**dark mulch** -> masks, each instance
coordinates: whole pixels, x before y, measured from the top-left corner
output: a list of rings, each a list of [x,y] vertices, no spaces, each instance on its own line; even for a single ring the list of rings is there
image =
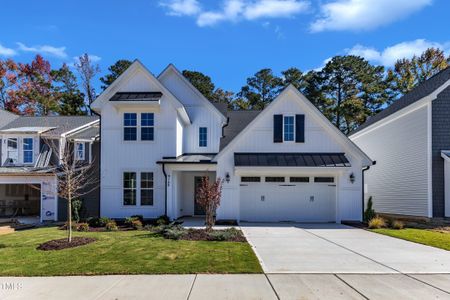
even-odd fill
[[[76,247],[88,244],[93,242],[97,240],[95,238],[83,237],[73,237],[71,242],[69,243],[66,238],[54,240],[49,241],[39,245],[36,250],[50,251],[51,250],[59,250]]]
[[[209,232],[204,229],[189,229],[181,236],[180,240],[201,241],[217,241],[217,239],[212,236],[211,237],[211,233],[223,231],[224,230],[214,230],[211,232],[209,234]],[[238,233],[234,235],[230,235],[226,240],[223,241],[236,242],[246,242],[245,238],[241,232],[237,232]]]

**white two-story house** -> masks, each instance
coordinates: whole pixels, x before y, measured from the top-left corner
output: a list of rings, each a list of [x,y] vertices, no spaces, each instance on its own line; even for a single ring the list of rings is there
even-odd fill
[[[93,102],[91,108],[101,116],[100,215],[115,218],[123,218],[133,215],[142,215],[146,218],[154,218],[165,214],[174,219],[184,216],[202,215],[204,210],[196,204],[196,187],[204,175],[212,179],[223,178],[223,188],[221,204],[217,212],[217,219],[245,221],[283,221],[338,222],[342,220],[361,220],[363,195],[362,188],[362,170],[372,164],[371,160],[343,134],[336,128],[293,86],[287,87],[264,111],[228,111],[221,105],[211,103],[171,64],[158,76],[154,76],[139,61],[135,62]]]

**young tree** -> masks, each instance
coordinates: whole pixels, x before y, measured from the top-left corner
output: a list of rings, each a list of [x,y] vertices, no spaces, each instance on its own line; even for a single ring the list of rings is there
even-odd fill
[[[129,60],[123,59],[121,59],[117,61],[112,65],[107,68],[110,73],[100,78],[100,81],[104,84],[100,87],[104,90],[118,78],[133,62]]]
[[[405,94],[410,91],[416,86],[449,66],[450,62],[450,56],[445,57],[445,53],[441,50],[436,48],[430,48],[426,50],[419,56],[414,55],[411,59],[404,58],[397,61],[393,69],[389,70],[389,77],[394,81],[396,90],[400,93]]]
[[[54,70],[50,73],[53,77],[54,82],[52,87],[56,94],[59,103],[59,107],[58,111],[60,115],[85,115],[84,106],[84,95],[79,89],[77,84],[76,77],[66,64],[62,64],[64,65],[58,70]]]
[[[262,109],[275,99],[278,95],[281,90],[283,86],[283,80],[280,78],[274,75],[271,69],[262,69],[253,76],[247,79],[247,85],[243,86],[237,96],[247,102],[248,102],[248,109]]]
[[[222,189],[222,180],[218,177],[211,185],[207,176],[202,178],[202,179],[197,191],[197,196],[196,200],[199,205],[205,209],[206,221],[206,228],[208,231],[212,230],[215,220],[216,211],[220,204]]]
[[[93,84],[93,79],[100,71],[99,65],[94,63],[93,63],[91,59],[87,53],[86,53],[79,57],[77,63],[76,61],[75,66],[79,74],[82,84],[85,96],[87,97],[87,102],[89,106],[90,111],[90,106],[95,99],[96,95],[95,90]]]
[[[87,164],[83,161],[74,160],[74,150],[73,143],[67,142],[60,152],[60,148],[53,143],[47,142],[46,144],[52,149],[53,153],[61,153],[58,167],[52,172],[58,177],[58,196],[67,201],[67,223],[68,237],[67,241],[70,243],[72,240],[72,207],[73,201],[85,195],[98,188],[98,179],[93,175],[95,174],[92,169],[93,163]]]
[[[21,103],[19,102],[17,97],[11,97],[13,91],[17,88],[18,80],[18,65],[11,59],[6,60],[0,60],[0,108],[17,114],[21,113],[20,108]]]

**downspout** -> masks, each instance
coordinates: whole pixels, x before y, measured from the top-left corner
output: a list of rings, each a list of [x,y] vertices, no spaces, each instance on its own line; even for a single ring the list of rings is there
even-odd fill
[[[364,223],[365,202],[365,172],[369,170],[370,168],[370,166],[369,166],[362,168],[362,220]],[[375,162],[374,160],[372,165],[374,165],[376,164],[376,160]]]
[[[167,218],[167,185],[168,181],[167,180],[167,176],[165,168],[165,164],[163,162],[162,164],[162,168],[163,174],[165,178],[165,202],[164,200],[165,206],[165,214],[164,214]]]
[[[101,125],[102,119],[100,114],[92,110],[89,104],[89,110],[99,117],[99,134],[98,138],[95,139],[99,141],[98,149],[99,147],[98,154],[98,167],[99,179],[98,183],[99,187],[98,196],[99,194],[98,201],[98,217],[101,217],[101,169],[101,157],[102,153],[101,149],[101,127],[102,129]],[[92,157],[93,156],[93,152],[91,151],[90,153],[90,157]]]

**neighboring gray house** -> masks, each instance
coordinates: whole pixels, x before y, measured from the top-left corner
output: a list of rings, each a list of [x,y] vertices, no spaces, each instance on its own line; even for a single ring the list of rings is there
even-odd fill
[[[377,163],[366,172],[365,197],[373,196],[374,207],[377,212],[383,213],[438,218],[450,216],[450,68],[447,68],[421,84],[385,110],[371,118],[358,129],[350,134],[350,139],[355,143]]]
[[[53,172],[59,163],[63,147],[67,146],[73,149],[74,159],[89,164],[95,164],[91,171],[98,174],[99,154],[99,118],[88,116],[57,116],[33,117],[17,116],[0,110],[0,142],[0,217],[22,216],[35,217],[40,221],[66,220],[66,204],[64,200],[57,197],[57,178]],[[82,199],[84,204],[84,214],[98,215],[99,207],[99,189],[91,192]]]

